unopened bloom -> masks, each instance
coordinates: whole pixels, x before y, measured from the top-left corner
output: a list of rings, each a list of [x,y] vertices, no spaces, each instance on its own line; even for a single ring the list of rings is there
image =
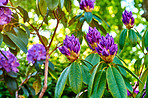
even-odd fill
[[[122,15],[123,19],[122,20],[123,23],[125,24],[126,28],[131,29],[129,28],[133,28],[134,24],[134,18],[132,16],[132,12],[130,11],[129,13],[126,9]]]
[[[41,44],[35,44],[28,50],[27,59],[30,64],[32,61],[33,65],[36,61],[45,60],[46,58],[46,51],[45,47]]]
[[[89,44],[90,48],[94,51],[96,49],[94,48],[98,46],[96,45],[100,42],[101,38],[101,35],[99,31],[98,33],[98,31],[95,26],[94,29],[91,27],[89,27],[88,34],[87,32],[86,38]]]
[[[100,41],[98,45],[97,43],[97,47],[95,48],[98,53],[103,60],[108,63],[112,62],[117,52],[118,48],[117,44],[114,43],[114,41],[113,37],[108,34],[107,33],[106,37],[102,36]]]
[[[95,0],[81,0],[80,5],[80,9],[83,10],[83,9],[87,12],[92,12],[92,11],[94,8],[94,4]]]
[[[0,68],[4,68],[7,72],[14,71],[12,72],[16,72],[20,71],[16,68],[20,65],[18,62],[16,57],[9,51],[2,51],[2,53],[8,58],[6,59],[0,52]],[[7,59],[8,59],[8,60],[7,61]]]
[[[80,54],[80,45],[78,37],[77,39],[73,34],[71,37],[66,35],[66,37],[64,41],[63,42],[63,46],[61,47],[59,47],[60,52],[63,54],[72,62],[78,59],[78,58]]]
[[[148,52],[148,47],[146,49]]]
[[[0,6],[7,5],[8,1],[9,0],[0,0]]]

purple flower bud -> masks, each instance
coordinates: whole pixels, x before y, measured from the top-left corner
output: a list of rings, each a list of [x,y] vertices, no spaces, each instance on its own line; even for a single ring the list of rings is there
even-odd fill
[[[46,58],[46,51],[45,47],[41,44],[35,44],[28,50],[27,59],[30,64],[32,62],[34,65],[35,61],[45,60]]]
[[[132,16],[132,12],[130,11],[129,13],[126,9],[122,15],[123,19],[122,20],[123,23],[125,24],[126,28],[131,29],[129,28],[133,28],[134,24],[134,18]]]
[[[117,52],[118,48],[117,44],[114,44],[114,40],[113,37],[108,34],[107,33],[106,37],[102,36],[100,41],[97,45],[97,47],[95,47],[96,50],[100,56],[104,61],[109,63],[112,62]]]
[[[96,45],[100,42],[101,38],[100,32],[98,32],[98,31],[95,26],[94,29],[91,27],[89,27],[88,34],[87,32],[86,38],[89,44],[90,48],[94,51],[96,49],[94,48],[98,46]]]
[[[0,9],[0,25],[8,24],[11,20],[12,16],[11,17],[12,13],[11,10],[9,8],[5,7],[1,8]]]
[[[63,46],[61,47],[59,47],[60,52],[65,55],[66,55],[67,58],[72,62],[76,60],[76,58],[77,60],[80,54],[80,45],[79,40],[77,37],[76,39],[74,35],[70,36],[72,37],[66,35],[65,41],[64,39],[63,42]]]
[[[8,1],[9,0],[0,0],[0,6],[7,5]]]
[[[148,52],[148,47],[146,49]]]
[[[87,12],[92,12],[92,11],[94,8],[94,4],[95,0],[81,0],[80,5],[80,9],[83,10],[83,9]]]
[[[17,61],[17,58],[9,51],[2,51],[4,55],[9,59],[7,60],[0,52],[0,68],[4,68],[7,72],[14,71],[12,72],[16,72],[20,71],[16,68],[20,65]]]

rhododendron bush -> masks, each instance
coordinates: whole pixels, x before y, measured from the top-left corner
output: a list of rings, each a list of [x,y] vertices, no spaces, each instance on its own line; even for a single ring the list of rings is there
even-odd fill
[[[142,2],[134,1],[137,12],[131,9],[127,6],[121,7],[122,0],[112,0],[110,1],[106,0],[102,1],[98,0],[20,0],[0,0],[0,74],[0,91],[1,89],[0,97],[4,98],[7,97],[26,98],[30,97],[49,98],[110,98],[148,98],[148,37],[146,11],[144,9],[143,19],[139,14],[142,9],[139,7]]]

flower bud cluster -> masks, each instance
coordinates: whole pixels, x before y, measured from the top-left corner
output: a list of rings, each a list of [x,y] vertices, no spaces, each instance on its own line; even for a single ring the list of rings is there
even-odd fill
[[[9,51],[2,51],[2,53],[8,58],[6,59],[0,52],[0,69],[3,68],[8,72],[13,71],[13,72],[17,72],[20,71],[16,68],[20,65],[19,62],[18,63],[17,58]]]
[[[80,45],[78,37],[77,39],[73,34],[71,37],[66,35],[66,37],[64,41],[63,42],[63,46],[61,47],[59,47],[59,49],[61,52],[63,54],[72,62],[78,59],[78,58],[80,54]]]
[[[89,30],[86,36],[86,38],[88,42],[90,47],[93,51],[97,51],[97,52],[104,61],[109,63],[112,62],[117,52],[118,48],[117,44],[114,43],[114,41],[113,37],[108,34],[107,33],[106,37],[100,35],[100,34],[95,27],[94,29],[90,27],[89,26]]]
[[[130,11],[129,13],[126,9],[122,15],[123,18],[122,21],[125,25],[127,29],[133,28],[134,24],[134,18],[132,16],[132,12]]]
[[[80,8],[81,10],[85,10],[87,12],[92,12],[92,11],[94,8],[94,4],[95,0],[81,0],[80,4]]]
[[[12,13],[11,10],[7,7],[0,7],[0,25],[8,24],[11,20],[12,16],[11,17]],[[0,6],[4,6],[7,5],[8,1],[9,0],[0,0]]]
[[[30,64],[32,62],[34,65],[35,61],[45,60],[46,58],[46,51],[45,47],[41,44],[35,44],[28,50],[27,59]]]

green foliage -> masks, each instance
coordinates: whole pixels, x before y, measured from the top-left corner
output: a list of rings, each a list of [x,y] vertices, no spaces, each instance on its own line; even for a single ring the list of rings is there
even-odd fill
[[[127,33],[127,29],[125,29],[121,32],[119,42],[119,48],[122,49],[123,49],[125,42]]]

